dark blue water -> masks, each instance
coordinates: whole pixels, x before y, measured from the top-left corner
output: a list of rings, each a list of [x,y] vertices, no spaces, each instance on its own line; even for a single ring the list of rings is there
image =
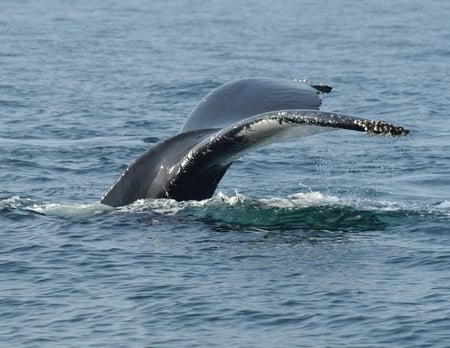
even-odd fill
[[[450,100],[448,96],[450,76],[450,2],[445,0],[417,1],[138,1],[4,1],[0,1],[0,292],[0,346],[9,347],[448,347],[450,340]],[[325,96],[322,109],[389,121],[411,129],[408,138],[389,138],[339,131],[270,146],[248,155],[231,167],[211,201],[177,203],[169,200],[146,200],[116,210],[97,204],[99,198],[131,161],[154,143],[176,133],[188,113],[205,94],[222,83],[251,75],[320,81],[335,86],[332,94]]]

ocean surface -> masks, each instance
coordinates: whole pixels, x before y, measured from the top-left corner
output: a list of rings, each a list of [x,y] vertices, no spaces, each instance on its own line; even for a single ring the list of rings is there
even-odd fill
[[[112,1],[1,0],[0,11],[0,347],[450,347],[450,2],[446,0],[219,1],[145,0]],[[198,203],[148,199],[115,209],[97,203],[100,197],[134,159],[155,143],[176,133],[191,110],[210,90],[226,82],[251,75],[322,82],[333,86],[332,94],[324,95],[322,109],[373,119],[380,119],[408,128],[412,132],[405,138],[379,137],[341,130],[277,144],[250,153],[232,165],[212,198]]]

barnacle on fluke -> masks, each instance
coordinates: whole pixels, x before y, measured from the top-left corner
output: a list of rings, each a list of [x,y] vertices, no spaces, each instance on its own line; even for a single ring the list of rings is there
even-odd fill
[[[376,120],[364,120],[358,119],[353,122],[358,126],[363,128],[364,132],[371,134],[381,135],[398,136],[404,136],[408,134],[409,130],[399,126],[395,126],[391,124],[382,121]]]
[[[365,132],[369,134],[391,136],[406,136],[410,131],[402,127],[393,125],[384,121],[363,119],[341,114],[328,112],[319,112],[311,110],[285,110],[266,114],[251,121],[244,120],[242,123],[246,130],[250,130],[251,126],[259,122],[274,120],[281,126],[284,124],[288,125],[299,124],[314,125],[318,126],[353,130]]]

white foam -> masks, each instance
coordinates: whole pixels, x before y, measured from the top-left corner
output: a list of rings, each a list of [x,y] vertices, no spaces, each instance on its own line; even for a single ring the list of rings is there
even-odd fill
[[[220,207],[225,208],[229,207],[236,211],[257,208],[291,209],[315,207],[339,207],[355,209],[365,211],[399,211],[404,210],[418,213],[435,214],[444,214],[445,217],[450,216],[450,201],[446,200],[442,202],[431,204],[424,204],[408,202],[399,202],[341,197],[316,191],[300,192],[284,197],[254,198],[243,195],[236,191],[234,195],[228,195],[220,191],[212,198],[200,201],[186,201],[180,202],[170,199],[146,199],[138,200],[127,206],[114,208],[98,203],[83,204],[77,203],[37,203],[29,199],[14,196],[0,200],[0,209],[16,209],[28,211],[48,216],[70,219],[77,219],[92,218],[115,211],[122,213],[154,213],[164,215],[176,215],[183,212],[208,211],[221,211]],[[225,215],[228,210],[222,211]]]
[[[65,218],[69,219],[72,218],[89,218],[101,215],[112,210],[113,208],[99,203],[87,204],[68,204],[51,203],[47,204],[34,204],[25,208],[27,210],[41,214],[49,216]]]
[[[174,215],[184,208],[188,202],[178,202],[172,199],[140,199],[126,206],[115,208],[121,212],[146,213],[150,211],[155,213],[167,215]]]
[[[445,201],[439,204],[438,205],[439,208],[446,209],[450,209],[450,201],[446,200]]]
[[[4,199],[0,201],[0,208],[18,208],[23,205],[23,199],[20,198],[20,196],[12,196],[12,197]]]

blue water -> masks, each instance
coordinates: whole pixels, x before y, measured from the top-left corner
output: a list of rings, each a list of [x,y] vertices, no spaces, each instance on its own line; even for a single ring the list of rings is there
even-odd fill
[[[450,2],[445,0],[363,1],[180,1],[6,1],[0,1],[0,299],[0,347],[449,347],[450,335],[450,100],[448,96],[450,76]],[[324,97],[322,109],[369,118],[379,118],[411,129],[410,135],[403,139],[370,136],[348,131],[338,131],[266,147],[234,163],[211,200],[179,203],[168,200],[145,200],[114,210],[97,202],[126,166],[154,143],[176,133],[188,113],[204,95],[224,82],[250,76],[304,79],[331,84],[334,92]]]

